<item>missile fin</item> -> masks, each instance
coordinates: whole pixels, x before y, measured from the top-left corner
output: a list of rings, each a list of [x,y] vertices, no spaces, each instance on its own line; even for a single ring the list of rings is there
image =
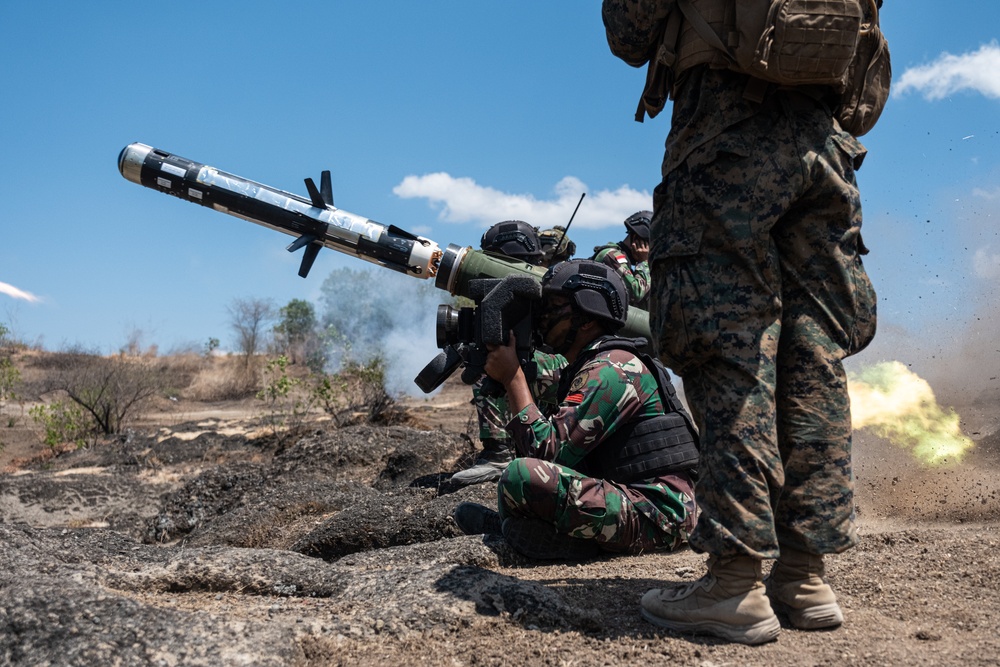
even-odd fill
[[[315,207],[323,209],[327,208],[327,203],[322,194],[316,187],[314,181],[310,178],[306,178],[305,182],[310,198],[312,205]]]
[[[295,252],[303,247],[318,241],[317,237],[311,234],[304,234],[298,238],[287,246],[286,249],[289,252]]]
[[[407,239],[415,241],[419,240],[417,236],[411,233],[394,225],[390,224],[388,228],[389,232],[397,236]]]
[[[306,247],[298,273],[300,277],[306,278],[316,258],[321,247],[321,245],[317,243],[311,243]]]
[[[329,206],[334,206],[334,202],[332,190],[331,173],[328,169],[321,172],[321,180],[320,191],[323,201]]]

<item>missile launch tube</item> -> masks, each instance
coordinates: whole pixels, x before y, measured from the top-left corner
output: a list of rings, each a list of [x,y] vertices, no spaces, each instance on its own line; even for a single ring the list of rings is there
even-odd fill
[[[469,281],[481,278],[501,278],[514,273],[530,275],[540,282],[547,268],[525,263],[513,258],[449,244],[442,255],[435,282],[436,286],[453,294],[468,296],[470,292]],[[627,337],[643,337],[650,341],[649,316],[647,311],[629,306],[626,324],[619,333]]]
[[[436,242],[337,208],[316,191],[309,200],[137,142],[122,149],[118,159],[119,171],[127,180],[298,238],[288,249],[320,245],[402,273],[424,279],[435,278],[435,286],[454,294],[470,298],[469,282],[478,278],[500,278],[515,273],[530,275],[540,281],[546,269],[510,258],[452,244],[442,251]],[[650,338],[648,315],[646,311],[630,307],[622,335]]]

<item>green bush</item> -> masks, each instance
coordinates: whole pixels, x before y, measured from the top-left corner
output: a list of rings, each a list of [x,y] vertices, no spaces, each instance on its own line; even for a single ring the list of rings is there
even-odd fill
[[[263,421],[279,440],[283,440],[285,433],[297,431],[303,424],[305,419],[312,407],[312,396],[301,388],[302,382],[288,374],[289,359],[283,355],[268,360],[263,371],[263,388],[255,395],[264,405]]]
[[[65,443],[73,443],[78,449],[85,447],[94,434],[93,422],[80,406],[74,403],[66,404],[60,401],[49,404],[42,404],[31,407],[28,411],[33,420],[44,428],[45,433],[43,441],[47,446],[55,448]]]
[[[0,414],[5,406],[12,400],[20,400],[16,391],[20,384],[21,378],[19,369],[15,367],[10,357],[0,357]],[[4,414],[3,418],[8,428],[15,427],[18,417],[13,414]],[[5,448],[4,442],[0,438],[0,452]],[[0,337],[4,336],[3,325],[0,325]],[[23,402],[21,408],[23,415]]]

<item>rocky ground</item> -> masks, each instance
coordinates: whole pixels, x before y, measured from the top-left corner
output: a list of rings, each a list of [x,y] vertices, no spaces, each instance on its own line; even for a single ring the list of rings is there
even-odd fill
[[[785,626],[778,641],[758,648],[665,632],[642,621],[637,609],[642,592],[663,582],[698,578],[704,557],[687,550],[564,564],[529,562],[494,539],[461,535],[449,515],[459,501],[494,502],[490,485],[454,490],[446,479],[473,454],[468,388],[451,382],[434,398],[409,400],[409,425],[336,427],[319,419],[291,438],[260,429],[249,404],[174,401],[116,442],[54,455],[32,433],[1,430],[0,475],[0,664],[11,665],[500,665],[674,664],[679,665],[996,665],[1000,654],[1000,512],[1000,395],[977,395],[955,405],[977,447],[964,463],[929,470],[889,443],[862,431],[856,435],[856,467],[861,541],[859,547],[829,560],[829,575],[845,613],[845,626],[832,632],[806,633]]]

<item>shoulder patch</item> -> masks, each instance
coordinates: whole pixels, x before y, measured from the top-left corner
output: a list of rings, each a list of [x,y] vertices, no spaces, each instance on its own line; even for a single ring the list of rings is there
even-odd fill
[[[585,386],[587,381],[587,377],[581,374],[574,377],[571,383],[569,390],[571,392],[580,392]]]

